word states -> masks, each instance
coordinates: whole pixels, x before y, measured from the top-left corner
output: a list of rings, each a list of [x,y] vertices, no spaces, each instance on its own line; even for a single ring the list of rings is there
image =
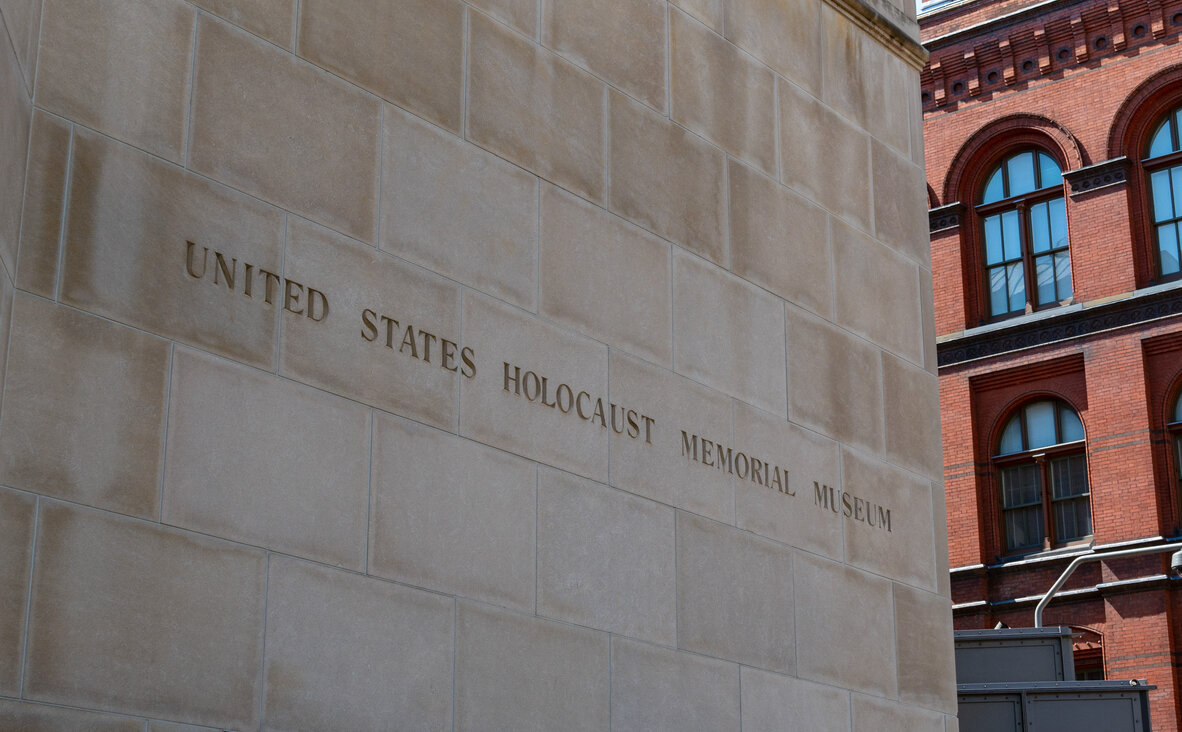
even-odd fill
[[[448,371],[457,372],[470,379],[476,375],[475,354],[469,346],[461,348],[458,343],[438,336],[409,324],[402,326],[399,321],[365,308],[361,315],[362,325],[361,334],[364,341],[371,342],[382,340],[386,348],[394,350],[396,341],[398,353],[433,364],[433,354],[438,356],[438,365]],[[439,347],[432,350],[437,342]]]

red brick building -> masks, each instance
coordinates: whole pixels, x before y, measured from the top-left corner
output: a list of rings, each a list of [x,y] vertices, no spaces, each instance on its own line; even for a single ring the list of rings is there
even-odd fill
[[[969,0],[932,6],[919,17],[923,38],[931,56],[922,84],[952,589],[956,628],[1032,625],[1034,605],[1075,555],[1182,539],[1182,272],[1179,243],[1182,186],[1182,0]],[[1182,583],[1166,577],[1168,555],[1087,564],[1048,607],[1044,621],[1077,628],[1076,671],[1083,678],[1143,678],[1158,686],[1152,702],[1154,730],[1182,729]]]

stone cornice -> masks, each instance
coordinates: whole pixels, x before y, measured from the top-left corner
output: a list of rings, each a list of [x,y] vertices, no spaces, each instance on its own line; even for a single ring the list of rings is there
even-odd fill
[[[922,69],[928,60],[928,52],[920,42],[919,26],[917,22],[887,0],[826,0],[830,5],[838,10],[866,32],[897,52],[900,57],[916,69]]]
[[[943,206],[929,210],[929,232],[934,233],[959,228],[965,208],[964,203],[954,202]]]
[[[1107,187],[1126,184],[1128,180],[1129,159],[1123,156],[1066,172],[1062,175],[1069,184],[1073,196]]]
[[[1000,325],[975,333],[969,333],[944,340],[937,347],[938,367],[942,368],[1025,349],[1081,338],[1116,329],[1182,314],[1182,288],[1175,286],[1139,294],[1113,302],[1087,307],[1069,307],[1061,314],[1049,312],[1035,320],[1022,319],[1011,326]]]

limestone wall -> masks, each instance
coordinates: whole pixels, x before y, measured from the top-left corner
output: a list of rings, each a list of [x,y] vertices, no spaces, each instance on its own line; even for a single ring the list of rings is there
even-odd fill
[[[639,730],[955,730],[950,618],[913,8],[796,0],[0,0],[0,357],[0,729],[177,730],[180,723],[224,729]]]

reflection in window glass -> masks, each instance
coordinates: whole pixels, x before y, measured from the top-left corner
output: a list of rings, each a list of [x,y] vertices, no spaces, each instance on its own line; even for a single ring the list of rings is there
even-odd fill
[[[1180,151],[1180,124],[1182,120],[1182,108],[1176,108],[1162,121],[1150,139],[1144,164],[1149,176],[1152,221],[1156,224],[1158,270],[1159,276],[1173,278],[1182,273],[1182,250],[1180,246],[1179,225],[1182,220],[1182,167],[1174,154]]]
[[[1009,196],[1015,196],[1030,192],[1037,189],[1034,165],[1034,155],[1030,152],[1025,152],[1011,157],[1007,162],[1007,168],[1009,187]]]
[[[1054,403],[1047,401],[1032,404],[1026,408],[1028,449],[1034,449],[1050,445],[1056,444],[1056,430],[1055,407]]]

